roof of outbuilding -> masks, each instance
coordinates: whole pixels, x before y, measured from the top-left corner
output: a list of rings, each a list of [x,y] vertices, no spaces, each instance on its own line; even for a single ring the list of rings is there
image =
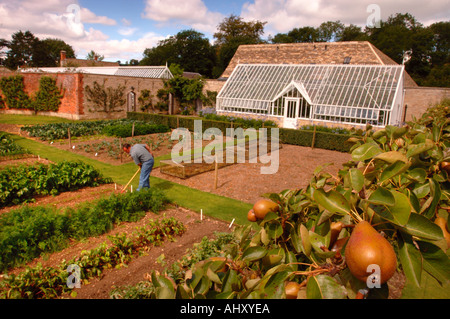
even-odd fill
[[[49,67],[33,68],[21,69],[21,72],[36,72],[59,73],[65,73],[69,72],[76,73],[99,74],[100,75],[123,76],[135,77],[168,79],[173,76],[168,67],[164,66],[120,66],[112,67],[78,67],[74,68],[66,67]]]
[[[344,64],[345,59],[350,58],[349,64],[363,65],[367,64],[372,65],[399,65],[377,48],[367,41],[344,41],[342,42],[294,43],[272,44],[240,45],[227,67],[223,73],[221,78],[228,78],[231,74],[234,68],[239,64],[338,64]],[[413,79],[405,72],[405,86],[417,86]]]

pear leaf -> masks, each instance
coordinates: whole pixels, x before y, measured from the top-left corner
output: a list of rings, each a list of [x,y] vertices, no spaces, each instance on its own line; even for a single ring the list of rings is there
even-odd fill
[[[367,143],[363,144],[352,151],[352,159],[355,161],[364,161],[373,157],[381,153],[382,153],[382,151],[378,145],[378,144],[372,141],[372,143]]]
[[[380,205],[392,206],[395,205],[395,198],[391,192],[387,189],[382,187],[378,187],[373,193],[371,193],[367,201],[373,204]]]
[[[340,284],[334,279],[330,276],[324,275],[317,275],[309,278],[307,282],[307,289],[306,293],[308,299],[345,299],[347,296],[347,292],[344,286]]]
[[[321,206],[332,213],[336,213],[344,215],[350,212],[350,205],[344,196],[338,192],[333,190],[326,192],[322,189],[315,189],[313,195],[313,199]]]
[[[398,251],[403,271],[408,279],[413,284],[418,287],[420,286],[422,270],[422,257],[420,252],[415,246],[410,235],[400,232],[401,235],[398,238],[398,245],[399,249]]]

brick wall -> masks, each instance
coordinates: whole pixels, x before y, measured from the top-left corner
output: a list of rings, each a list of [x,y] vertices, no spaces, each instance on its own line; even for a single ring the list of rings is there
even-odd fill
[[[44,73],[23,73],[25,91],[31,99],[39,89],[39,81],[42,76],[48,76],[56,79],[56,84],[60,89],[63,96],[61,102],[58,112],[39,112],[40,115],[45,115],[55,116],[72,119],[79,119],[82,112],[83,91],[82,88],[83,74],[67,73],[60,73],[56,74]],[[13,114],[34,114],[34,110],[14,109],[7,109],[2,112]],[[17,74],[12,72],[8,74],[2,73],[0,76],[9,76]]]
[[[120,85],[125,86],[125,96],[131,91],[131,87],[134,87],[136,111],[141,111],[138,100],[141,90],[148,89],[153,96],[152,101],[154,106],[158,101],[156,92],[164,86],[162,79],[139,78],[120,76],[113,76],[73,73],[22,73],[24,80],[25,91],[31,98],[39,88],[39,80],[41,76],[49,76],[56,79],[56,84],[61,90],[63,97],[58,112],[40,112],[38,114],[62,117],[76,120],[83,119],[126,118],[127,104],[123,105],[120,111],[108,115],[103,112],[93,112],[89,111],[94,109],[88,101],[84,92],[86,84],[92,86],[96,80],[100,85],[104,83],[106,87],[116,87]],[[0,112],[14,114],[34,114],[32,110],[7,109]],[[18,74],[14,72],[1,72],[0,76],[9,76]],[[174,103],[174,111],[177,112],[179,108],[178,104]]]
[[[406,87],[405,90],[404,104],[406,109],[406,113],[405,120],[409,121],[413,119],[413,116],[419,118],[425,111],[429,107],[438,103],[445,98],[450,98],[450,88],[428,87]]]

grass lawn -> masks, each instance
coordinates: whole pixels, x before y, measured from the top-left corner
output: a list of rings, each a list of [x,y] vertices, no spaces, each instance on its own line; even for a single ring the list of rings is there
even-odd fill
[[[0,114],[0,123],[11,124],[31,125],[40,124],[54,123],[69,122],[74,122],[68,119],[57,117],[38,115],[29,115],[7,114]]]

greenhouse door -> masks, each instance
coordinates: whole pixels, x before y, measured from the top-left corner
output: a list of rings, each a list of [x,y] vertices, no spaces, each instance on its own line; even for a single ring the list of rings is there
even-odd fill
[[[299,102],[299,98],[285,98],[285,104],[284,109],[285,107],[284,118],[284,122],[283,127],[286,128],[296,128],[297,120],[297,111]]]

